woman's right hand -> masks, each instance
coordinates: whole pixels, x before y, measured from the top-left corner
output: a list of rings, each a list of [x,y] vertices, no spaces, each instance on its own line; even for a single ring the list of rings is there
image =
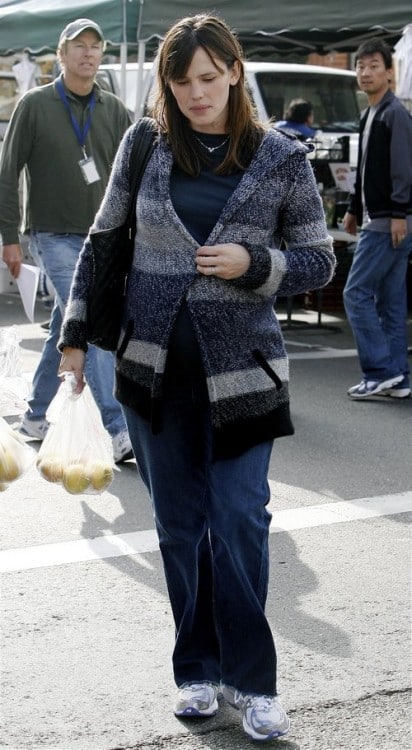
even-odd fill
[[[72,392],[80,394],[85,386],[84,372],[85,352],[81,349],[66,347],[62,350],[62,355],[58,371],[58,375],[63,378],[64,378],[65,373],[73,373],[76,383],[76,385]]]

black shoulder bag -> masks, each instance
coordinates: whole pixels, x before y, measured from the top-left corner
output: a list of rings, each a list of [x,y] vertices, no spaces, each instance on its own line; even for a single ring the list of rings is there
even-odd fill
[[[93,261],[93,277],[87,300],[87,342],[105,350],[116,351],[120,335],[124,299],[126,291],[127,279],[132,263],[136,230],[136,200],[142,177],[149,158],[153,150],[156,132],[153,120],[146,117],[141,119],[137,127],[130,157],[130,201],[126,221],[122,226],[90,234],[89,239],[91,244]]]

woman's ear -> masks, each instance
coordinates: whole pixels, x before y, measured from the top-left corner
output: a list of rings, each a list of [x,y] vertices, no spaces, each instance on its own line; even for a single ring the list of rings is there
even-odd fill
[[[240,76],[240,62],[236,59],[231,69],[230,81],[230,85],[234,86],[238,83]]]

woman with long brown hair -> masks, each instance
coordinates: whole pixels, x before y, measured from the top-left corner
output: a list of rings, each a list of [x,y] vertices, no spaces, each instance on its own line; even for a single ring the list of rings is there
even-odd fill
[[[306,147],[257,120],[245,84],[241,47],[222,18],[200,14],[177,22],[167,33],[158,56],[158,90],[152,113],[158,129],[157,144],[145,170],[137,200],[137,234],[117,354],[116,395],[122,403],[139,471],[151,497],[176,630],[173,666],[178,693],[174,709],[176,716],[199,717],[216,714],[219,693],[242,713],[244,731],[253,739],[266,740],[288,733],[289,720],[277,697],[275,644],[265,612],[268,585],[269,491],[267,477],[274,438],[294,433],[289,411],[287,354],[274,307],[275,298],[317,288],[331,280],[335,261]],[[82,389],[84,349],[87,345],[87,292],[91,278],[90,251],[86,241],[73,286],[60,341],[63,353],[61,371],[73,370]],[[126,215],[129,190],[129,160],[135,127],[131,127],[120,146],[109,185],[94,226],[98,230],[121,225]]]

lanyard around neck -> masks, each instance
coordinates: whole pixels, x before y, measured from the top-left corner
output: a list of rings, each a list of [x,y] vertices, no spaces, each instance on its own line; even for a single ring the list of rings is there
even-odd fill
[[[80,127],[80,125],[73,113],[66,92],[62,83],[61,79],[58,79],[56,83],[59,94],[69,113],[74,131],[81,148],[84,149],[86,138],[91,126],[91,116],[96,103],[95,94],[93,89],[89,104],[89,112],[83,127]]]

